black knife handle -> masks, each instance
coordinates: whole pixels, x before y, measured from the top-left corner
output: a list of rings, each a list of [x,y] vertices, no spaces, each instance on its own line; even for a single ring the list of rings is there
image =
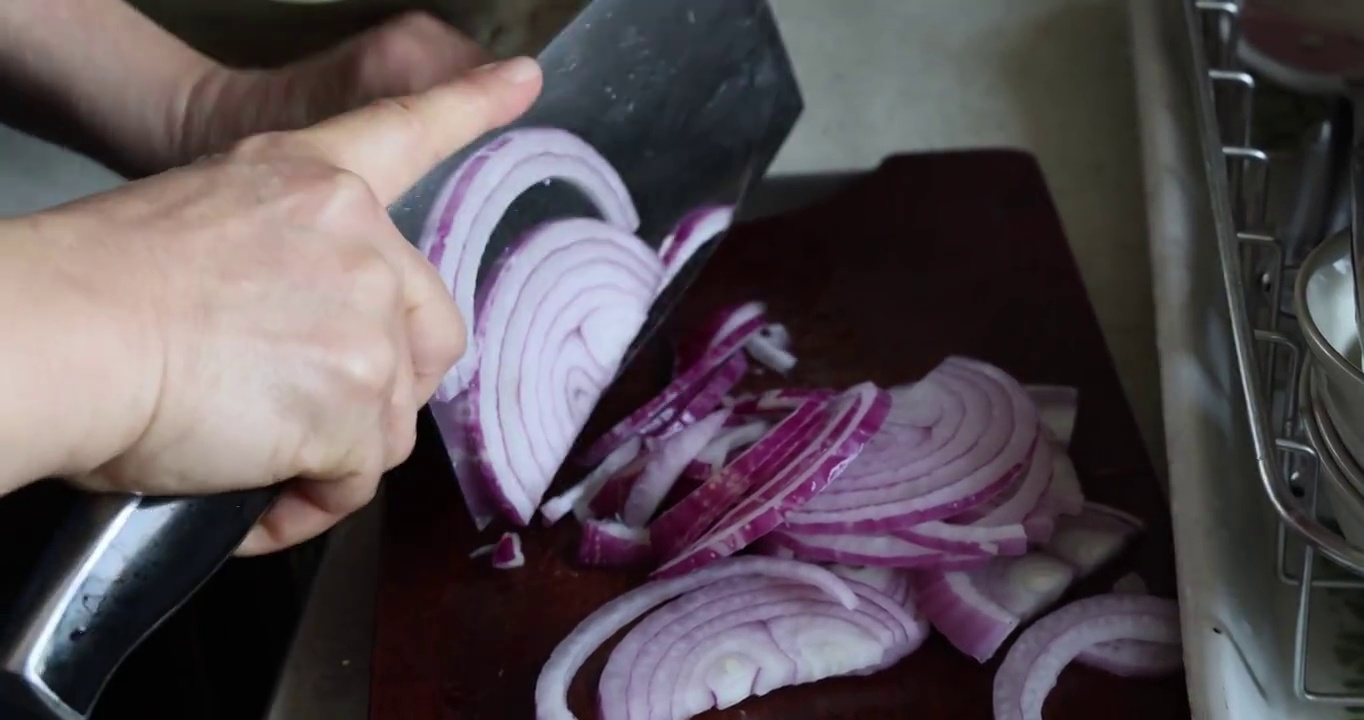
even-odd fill
[[[43,716],[63,720],[81,720],[89,716],[102,689],[124,658],[167,617],[186,601],[227,559],[278,495],[278,486],[211,496],[158,498],[114,494],[81,496],[67,526],[58,533],[0,635],[0,690],[11,701]]]

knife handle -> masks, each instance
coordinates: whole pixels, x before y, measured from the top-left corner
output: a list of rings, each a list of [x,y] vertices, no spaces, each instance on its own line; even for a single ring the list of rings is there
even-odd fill
[[[0,635],[0,690],[12,701],[46,718],[80,720],[89,717],[105,684],[125,657],[223,564],[279,494],[278,486],[209,496],[158,498],[119,494],[82,494],[69,520],[48,549]]]

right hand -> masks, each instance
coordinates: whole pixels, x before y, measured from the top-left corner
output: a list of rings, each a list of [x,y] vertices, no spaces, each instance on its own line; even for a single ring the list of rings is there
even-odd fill
[[[72,480],[87,489],[162,495],[200,494],[262,486],[298,477],[238,550],[242,555],[268,552],[312,538],[371,500],[381,473],[404,460],[413,449],[417,411],[429,400],[440,378],[463,351],[463,322],[433,267],[399,234],[385,208],[434,166],[472,140],[522,114],[540,90],[540,74],[530,59],[477,69],[457,81],[403,99],[382,101],[300,131],[255,136],[227,153],[43,214],[38,225],[72,252],[65,257],[97,302],[113,304],[135,351],[108,360],[125,364],[137,401],[116,410],[117,427],[94,427],[118,451]]]

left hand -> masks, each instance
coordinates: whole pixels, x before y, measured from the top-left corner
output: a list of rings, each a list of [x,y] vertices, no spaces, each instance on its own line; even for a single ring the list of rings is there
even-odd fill
[[[178,114],[173,114],[172,140],[151,169],[162,170],[190,163],[200,157],[224,151],[239,140],[261,132],[299,129],[381,98],[416,94],[449,80],[493,59],[477,43],[429,14],[416,12],[405,14],[318,55],[273,70],[241,70],[214,65],[194,83]]]

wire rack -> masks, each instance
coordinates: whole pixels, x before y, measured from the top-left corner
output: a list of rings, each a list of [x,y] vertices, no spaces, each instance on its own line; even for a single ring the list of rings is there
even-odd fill
[[[1321,690],[1309,668],[1309,639],[1312,635],[1314,593],[1325,591],[1364,592],[1364,552],[1347,542],[1318,498],[1317,481],[1327,455],[1319,452],[1320,435],[1304,425],[1309,371],[1297,322],[1291,310],[1291,288],[1297,267],[1285,263],[1285,255],[1268,217],[1271,157],[1256,144],[1254,104],[1258,80],[1238,60],[1240,1],[1185,0],[1185,15],[1191,39],[1199,128],[1236,355],[1261,485],[1279,519],[1276,565],[1280,580],[1296,588],[1293,681],[1295,692],[1305,700],[1341,706],[1364,706],[1364,694]]]

